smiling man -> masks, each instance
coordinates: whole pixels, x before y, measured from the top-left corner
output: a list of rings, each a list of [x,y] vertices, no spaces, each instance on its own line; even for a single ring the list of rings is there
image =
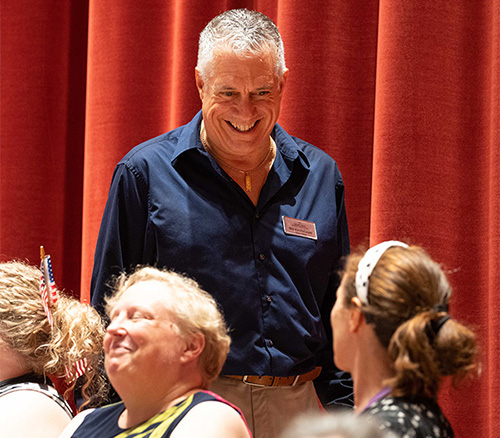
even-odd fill
[[[201,33],[195,78],[203,108],[190,123],[137,146],[124,157],[116,167],[99,235],[92,281],[92,304],[102,311],[110,277],[139,264],[150,264],[187,273],[214,297],[224,311],[233,342],[220,378],[213,383],[213,389],[242,409],[256,437],[276,437],[294,416],[307,410],[319,409],[317,395],[324,404],[349,404],[349,383],[333,366],[329,319],[338,283],[339,259],[349,252],[349,244],[342,177],[334,160],[321,150],[302,140],[289,135],[277,122],[288,73],[285,63],[283,44],[277,28],[269,18],[258,12],[240,9],[227,11],[213,19]]]
[[[284,71],[278,74],[275,67],[275,53],[270,49],[265,49],[257,56],[250,57],[234,52],[227,47],[222,46],[212,51],[210,67],[202,64],[196,69],[196,81],[202,103],[203,122],[201,128],[201,139],[204,147],[231,178],[242,188],[253,203],[257,204],[260,192],[275,158],[276,146],[270,134],[276,123],[279,113],[282,94],[288,71]]]

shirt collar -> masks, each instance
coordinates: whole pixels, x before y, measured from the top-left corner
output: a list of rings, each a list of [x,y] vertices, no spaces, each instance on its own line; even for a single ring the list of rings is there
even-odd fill
[[[182,130],[173,154],[171,160],[173,164],[174,164],[178,157],[182,154],[191,149],[203,148],[200,138],[200,128],[202,117],[202,111],[200,110],[192,120],[186,125],[180,129]]]

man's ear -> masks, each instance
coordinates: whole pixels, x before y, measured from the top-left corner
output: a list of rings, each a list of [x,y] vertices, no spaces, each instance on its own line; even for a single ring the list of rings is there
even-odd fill
[[[203,101],[204,95],[204,86],[205,84],[197,68],[195,68],[195,80],[196,84],[199,94],[201,100]]]
[[[351,300],[352,304],[350,313],[349,328],[351,332],[357,332],[363,323],[366,324],[366,321],[363,312],[361,311],[362,303],[358,297],[352,297]]]
[[[181,358],[181,362],[186,363],[196,359],[200,356],[204,349],[205,345],[205,336],[201,333],[195,333],[186,341],[185,348],[183,354]]]
[[[289,72],[288,68],[287,70],[286,68],[279,82],[279,91],[280,95],[283,93],[286,83]]]

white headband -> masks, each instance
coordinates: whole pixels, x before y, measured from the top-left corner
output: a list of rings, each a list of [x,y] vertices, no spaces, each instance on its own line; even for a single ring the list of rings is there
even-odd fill
[[[403,242],[391,240],[393,241],[386,241],[374,246],[367,251],[359,263],[356,275],[356,290],[358,297],[362,303],[368,305],[368,297],[369,279],[376,265],[381,257],[388,248],[396,246],[405,247],[409,246]]]

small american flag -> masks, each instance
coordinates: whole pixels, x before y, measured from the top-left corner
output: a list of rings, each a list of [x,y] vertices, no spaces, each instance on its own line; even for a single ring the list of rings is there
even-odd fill
[[[66,372],[66,376],[69,382],[73,381],[84,374],[87,368],[87,360],[88,359],[84,358],[79,360],[70,367],[66,367],[65,370]]]
[[[41,260],[41,264],[40,268],[41,272],[40,285],[40,292],[42,299],[44,308],[47,315],[48,320],[51,327],[53,326],[52,315],[50,310],[50,306],[56,302],[58,297],[57,294],[57,290],[54,279],[52,269],[50,255],[45,255],[43,246],[40,247]]]

